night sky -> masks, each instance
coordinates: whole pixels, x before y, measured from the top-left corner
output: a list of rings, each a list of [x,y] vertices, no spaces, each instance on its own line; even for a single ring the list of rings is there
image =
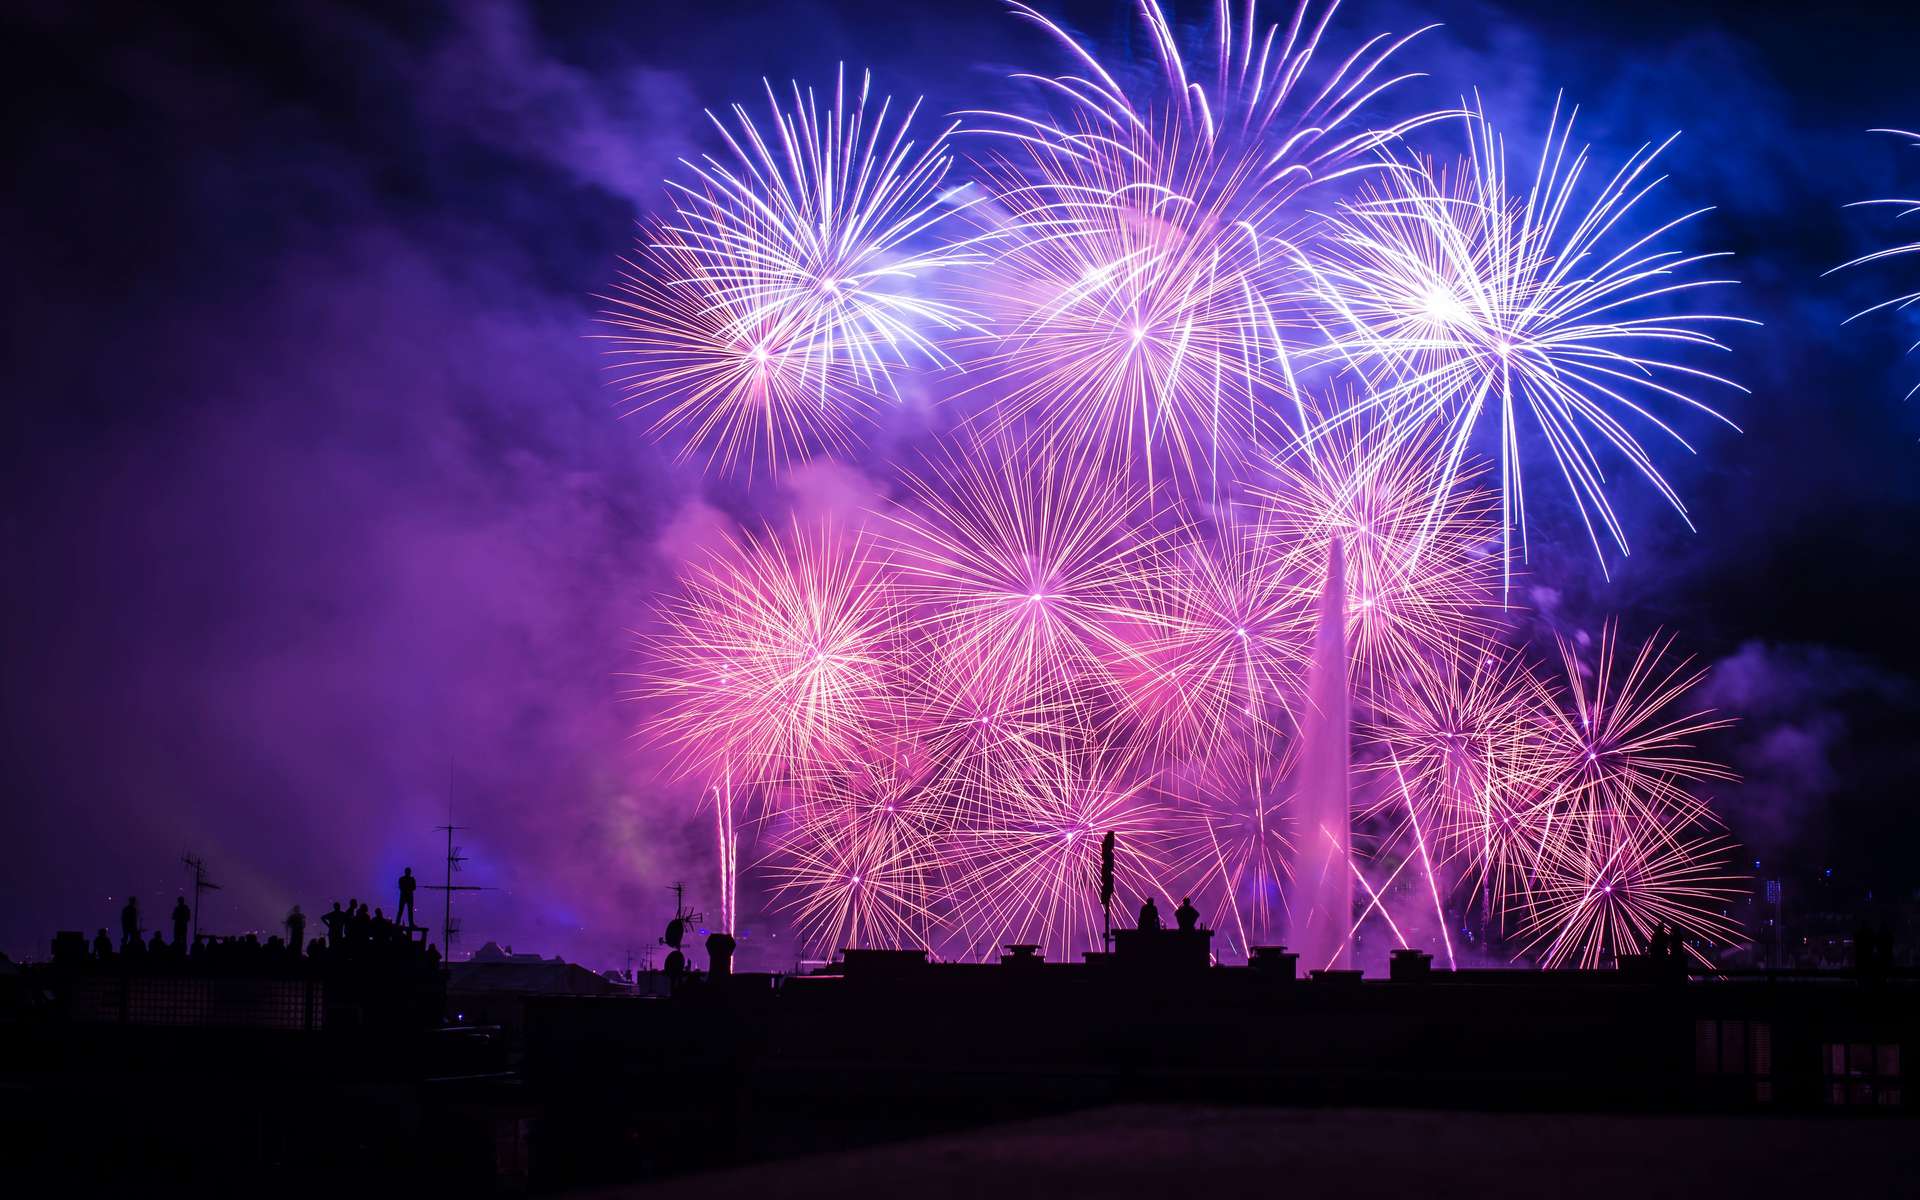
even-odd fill
[[[1011,70],[1058,68],[1057,52],[995,2],[203,5],[27,3],[0,17],[11,185],[0,205],[5,260],[4,695],[0,950],[42,954],[53,929],[110,926],[129,888],[157,919],[186,878],[178,856],[198,852],[224,887],[206,909],[213,929],[271,928],[294,901],[312,912],[350,895],[386,906],[402,865],[435,879],[450,797],[481,894],[463,903],[468,935],[610,966],[658,935],[673,879],[706,880],[705,828],[635,749],[622,681],[647,604],[704,530],[792,503],[781,487],[716,487],[617,416],[593,317],[643,210],[660,207],[677,157],[715,148],[701,108],[757,98],[761,76],[828,83],[837,62],[873,68],[878,90],[925,95],[934,112],[1021,103]],[[1563,88],[1602,167],[1677,129],[1660,211],[1716,206],[1685,235],[1696,248],[1734,251],[1721,308],[1765,323],[1729,334],[1732,358],[1710,364],[1753,390],[1716,398],[1745,433],[1697,427],[1699,458],[1662,457],[1695,516],[1693,535],[1646,488],[1620,488],[1635,552],[1606,578],[1543,490],[1548,543],[1527,580],[1540,637],[1618,616],[1633,637],[1664,627],[1716,670],[1711,699],[1741,722],[1711,748],[1747,776],[1715,801],[1766,874],[1824,872],[1886,896],[1920,888],[1920,652],[1912,612],[1920,562],[1920,402],[1901,398],[1920,377],[1920,321],[1891,313],[1841,326],[1848,313],[1919,284],[1901,261],[1824,278],[1822,272],[1899,234],[1890,210],[1845,210],[1855,199],[1920,193],[1920,151],[1868,128],[1920,125],[1920,15],[1908,4],[1350,2],[1338,19],[1346,41],[1438,21],[1401,62],[1428,72],[1395,102],[1437,108],[1472,92],[1515,134],[1540,129]],[[1041,5],[1121,56],[1134,26],[1124,4]],[[795,486],[808,504],[859,493],[876,462],[807,471]]]

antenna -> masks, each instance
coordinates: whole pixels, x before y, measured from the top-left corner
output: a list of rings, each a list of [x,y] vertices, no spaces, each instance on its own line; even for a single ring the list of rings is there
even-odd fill
[[[457,892],[471,892],[493,889],[480,885],[453,884],[452,877],[470,857],[461,853],[463,848],[454,844],[453,837],[456,831],[468,828],[454,824],[452,806],[450,797],[448,823],[434,828],[436,832],[443,832],[446,836],[445,881],[443,885],[426,885],[429,890],[443,891],[443,919],[442,934],[444,961],[452,963],[453,942],[458,930],[451,913],[453,895]]]
[[[207,890],[222,890],[221,886],[209,880],[204,860],[193,854],[189,853],[182,856],[181,862],[194,872],[193,936],[193,943],[198,942],[198,917],[202,893]]]
[[[681,882],[676,882],[667,888],[675,895],[675,918],[682,921],[684,926],[690,926],[704,918],[704,914],[688,911],[684,902],[685,884]]]

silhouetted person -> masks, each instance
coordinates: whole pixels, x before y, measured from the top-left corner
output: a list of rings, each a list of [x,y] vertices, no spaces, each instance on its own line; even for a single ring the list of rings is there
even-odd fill
[[[1143,931],[1152,931],[1157,932],[1163,930],[1163,923],[1154,897],[1148,897],[1140,910],[1137,928]]]
[[[394,920],[395,924],[405,927],[411,925],[415,919],[414,899],[416,887],[416,881],[410,867],[406,867],[397,882],[399,891],[399,903]]]
[[[306,926],[306,918],[297,902],[286,916],[285,923],[288,933],[287,944],[297,958],[304,943],[304,934]]]
[[[140,940],[140,930],[137,897],[131,896],[121,911],[121,943],[123,950]]]
[[[1191,897],[1183,897],[1181,905],[1176,909],[1175,916],[1178,927],[1182,932],[1191,932],[1197,929],[1200,915],[1198,911],[1192,904]]]
[[[326,931],[326,940],[330,948],[336,948],[345,937],[348,915],[342,911],[340,902],[334,901],[331,910],[322,916],[321,921]]]
[[[100,927],[92,943],[92,951],[95,958],[103,962],[111,959],[113,955],[113,947],[106,928]]]
[[[381,909],[376,908],[370,926],[370,931],[374,941],[384,944],[390,942],[393,937],[393,924],[386,919]]]
[[[183,895],[177,898],[176,903],[171,912],[173,935],[173,947],[184,956],[186,951],[187,933],[192,917],[192,913]]]
[[[349,944],[358,945],[367,941],[370,935],[371,922],[366,905],[359,905],[351,908],[347,928]],[[350,901],[350,906],[358,904],[354,901]]]
[[[167,954],[169,948],[161,931],[156,929],[151,938],[148,945],[148,951],[151,956],[156,959],[163,957]]]

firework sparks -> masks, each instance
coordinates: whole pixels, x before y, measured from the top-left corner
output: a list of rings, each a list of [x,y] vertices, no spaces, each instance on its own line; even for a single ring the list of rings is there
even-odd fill
[[[941,367],[950,363],[939,337],[976,326],[965,311],[928,297],[925,281],[981,261],[964,241],[942,238],[942,226],[968,203],[948,187],[951,125],[920,146],[910,138],[917,102],[890,124],[891,99],[881,99],[870,116],[870,77],[849,97],[843,69],[824,113],[814,93],[795,84],[786,109],[768,84],[771,138],[737,105],[732,109],[737,128],[709,114],[732,154],[732,162],[709,156],[687,166],[694,179],[672,184],[677,200],[673,218],[656,223],[605,314],[631,410],[652,412],[656,432],[685,434],[684,454],[701,450],[721,473],[771,471],[818,448],[845,450],[877,401],[897,395],[894,371],[915,361]]]
[[[1167,841],[1168,876],[1202,897],[1216,927],[1222,930],[1225,951],[1247,955],[1255,945],[1275,944],[1286,928],[1286,888],[1292,856],[1289,742],[1276,745],[1271,737],[1240,740],[1168,782],[1179,802]]]
[[[1827,273],[1920,253],[1920,240],[1903,242],[1862,255]],[[1920,301],[1920,290],[1901,294],[1873,305],[1847,318],[1848,322],[1885,310],[1904,311]],[[1881,199],[1858,202],[1850,207],[1894,208],[1896,218],[1903,219],[1920,213],[1920,199]],[[1913,147],[1920,148],[1920,133],[1891,129],[1878,129],[1870,132],[1891,134],[1908,140]],[[1920,392],[1920,383],[1907,393],[1907,399]],[[1920,341],[1908,350],[1920,349]]]
[[[939,819],[937,804],[913,785],[887,772],[867,786],[853,791],[834,790],[786,816],[788,828],[778,836],[765,868],[783,910],[790,912],[803,946],[811,953],[826,958],[840,948],[932,948],[929,938],[942,922],[933,907],[943,869],[934,835]]]
[[[1486,612],[1494,600],[1494,562],[1486,549],[1495,538],[1486,498],[1463,477],[1436,483],[1437,446],[1431,439],[1395,438],[1382,430],[1349,423],[1296,446],[1273,462],[1272,483],[1253,489],[1267,511],[1266,532],[1281,548],[1295,587],[1311,592],[1324,579],[1331,546],[1338,540],[1344,550],[1347,578],[1348,639],[1354,662],[1376,678],[1451,652],[1458,644],[1482,641],[1494,629]]]
[[[666,629],[646,643],[653,668],[642,676],[638,694],[662,707],[649,733],[674,749],[682,772],[728,773],[737,785],[798,778],[866,752],[893,693],[892,594],[871,568],[865,540],[827,528],[808,531],[795,526],[786,537],[769,534],[712,553],[692,571],[677,602],[665,612]]]
[[[1078,458],[1045,456],[986,441],[928,461],[926,473],[907,478],[917,504],[903,514],[893,514],[892,550],[908,605],[952,648],[954,660],[987,680],[1009,681],[1032,692],[1070,683],[1088,672],[1099,672],[1111,639],[1108,621],[1127,615],[1124,598],[1131,583],[1152,566],[1158,539],[1151,533],[1146,493]]]
[[[956,836],[951,847],[952,882],[949,894],[961,940],[958,950],[964,957],[978,958],[1006,944],[1033,943],[1058,961],[1101,946],[1103,925],[1097,887],[1101,839],[1108,831],[1117,834],[1116,875],[1120,895],[1128,899],[1165,893],[1157,847],[1169,824],[1169,812],[1124,760],[1093,751],[1051,760],[1050,771],[1004,793],[988,819]]]
[[[1694,835],[1678,825],[1611,819],[1585,824],[1572,836],[1550,842],[1531,917],[1519,930],[1527,949],[1543,967],[1599,967],[1610,957],[1644,952],[1656,929],[1664,925],[1679,934],[1689,954],[1704,967],[1714,965],[1692,941],[1739,942],[1743,934],[1724,912],[1737,896],[1738,877],[1725,868],[1726,846],[1723,838]]]
[[[1732,281],[1691,277],[1692,269],[1722,256],[1661,248],[1663,239],[1705,209],[1637,234],[1627,220],[1658,183],[1653,165],[1672,140],[1633,153],[1584,210],[1577,203],[1588,151],[1571,146],[1573,117],[1562,122],[1557,106],[1531,183],[1515,184],[1508,175],[1505,142],[1480,112],[1469,116],[1471,155],[1453,179],[1420,160],[1397,161],[1379,183],[1342,207],[1311,267],[1332,331],[1323,353],[1364,378],[1367,395],[1334,419],[1373,413],[1411,438],[1435,424],[1444,431],[1440,494],[1458,477],[1473,433],[1485,420],[1495,423],[1506,568],[1527,555],[1521,418],[1529,416],[1575,502],[1604,571],[1603,536],[1625,554],[1630,546],[1606,489],[1602,445],[1626,461],[1685,519],[1687,509],[1641,440],[1648,428],[1692,452],[1684,436],[1655,410],[1663,403],[1733,423],[1691,393],[1701,383],[1738,388],[1732,381],[1676,361],[1679,349],[1726,351],[1711,329],[1744,319],[1688,309],[1667,312],[1699,289]]]
[[[1371,166],[1368,152],[1428,117],[1374,130],[1357,123],[1359,111],[1402,78],[1385,76],[1384,65],[1408,39],[1373,38],[1329,73],[1309,69],[1334,10],[1301,3],[1283,39],[1278,25],[1260,29],[1250,4],[1240,23],[1221,15],[1215,29],[1217,63],[1211,83],[1189,67],[1157,2],[1143,0],[1140,15],[1163,71],[1161,85],[1132,96],[1087,48],[1038,11],[1016,3],[1015,12],[1048,32],[1087,74],[1028,77],[1067,108],[1059,121],[991,113],[999,131],[1025,151],[1021,160],[999,159],[984,177],[1002,224],[992,236],[1006,248],[981,281],[984,304],[992,310],[996,352],[984,379],[1004,392],[990,411],[995,430],[1026,423],[1095,447],[1121,465],[1143,462],[1150,473],[1168,469],[1212,494],[1248,443],[1261,443],[1269,425],[1265,392],[1293,389],[1277,298],[1287,293],[1296,267],[1289,234],[1300,218],[1286,204],[1303,187]]]
[[[1545,749],[1558,790],[1574,808],[1587,812],[1644,814],[1650,819],[1698,812],[1699,805],[1682,784],[1705,781],[1732,781],[1733,773],[1691,752],[1696,737],[1731,723],[1708,712],[1677,713],[1675,708],[1705,677],[1705,670],[1689,670],[1689,661],[1667,662],[1672,637],[1648,639],[1624,668],[1617,650],[1617,626],[1609,622],[1602,631],[1594,666],[1589,673],[1574,643],[1563,638],[1559,642],[1566,683],[1564,695],[1536,682],[1536,696],[1544,717]]]
[[[977,960],[1007,943],[1036,942],[1057,960],[1100,945],[1099,841],[1114,832],[1124,904],[1186,882],[1235,955],[1278,937],[1302,896],[1320,895],[1341,955],[1364,926],[1398,942],[1432,932],[1453,961],[1453,903],[1477,904],[1483,933],[1545,966],[1596,965],[1640,949],[1661,924],[1684,930],[1695,958],[1738,935],[1720,909],[1732,885],[1701,787],[1732,777],[1693,749],[1722,720],[1685,708],[1699,677],[1658,637],[1625,656],[1609,623],[1592,666],[1563,639],[1564,681],[1542,682],[1514,648],[1508,594],[1527,547],[1525,442],[1544,441],[1596,548],[1628,548],[1602,469],[1621,458],[1685,515],[1642,438],[1680,434],[1668,409],[1719,416],[1692,392],[1731,383],[1680,360],[1723,347],[1693,300],[1707,256],[1665,248],[1680,220],[1635,230],[1663,146],[1642,148],[1586,202],[1587,158],[1557,108],[1531,182],[1509,180],[1504,143],[1480,113],[1465,113],[1472,153],[1452,174],[1414,155],[1405,140],[1435,114],[1370,127],[1362,113],[1401,78],[1385,68],[1407,39],[1374,38],[1342,62],[1325,53],[1332,8],[1302,4],[1284,27],[1220,9],[1209,62],[1190,61],[1157,2],[1140,10],[1159,75],[1118,73],[1034,9],[1014,6],[1066,48],[1074,73],[1029,77],[1055,106],[1037,115],[991,114],[974,180],[952,184],[951,125],[920,144],[869,87],[768,97],[772,121],[715,118],[730,155],[689,163],[607,312],[633,406],[723,477],[772,472],[813,454],[848,454],[913,372],[933,399],[972,400],[875,509],[876,539],[811,524],[743,536],[693,564],[645,642],[646,735],[713,803],[725,925],[733,921],[742,829],[762,853],[750,867],[807,952],[906,946]],[[1304,661],[1324,611],[1346,626],[1316,676],[1360,724],[1316,732]],[[1333,793],[1293,778],[1303,744],[1340,755],[1340,802],[1298,829],[1292,800]],[[1288,865],[1325,838],[1341,853],[1310,855],[1339,886],[1293,895]],[[1301,207],[1306,188],[1369,171],[1319,215]],[[1484,485],[1469,443],[1496,425],[1497,466]]]

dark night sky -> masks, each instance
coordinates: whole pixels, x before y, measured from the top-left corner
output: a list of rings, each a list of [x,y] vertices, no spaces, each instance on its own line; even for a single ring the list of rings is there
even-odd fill
[[[216,927],[270,926],[286,908],[352,894],[384,904],[401,864],[436,874],[435,826],[454,792],[476,881],[499,887],[466,904],[469,933],[605,964],[655,934],[669,878],[699,862],[698,837],[637,760],[618,695],[640,612],[714,507],[738,514],[772,499],[709,489],[615,416],[590,322],[642,207],[659,205],[674,158],[711,145],[699,109],[756,96],[761,75],[824,81],[839,60],[873,67],[881,90],[925,93],[936,111],[1016,101],[1006,73],[1058,61],[992,0],[940,3],[612,3],[535,6],[477,1],[450,5],[14,3],[0,19],[11,185],[0,206],[6,262],[5,659],[0,949],[37,952],[53,928],[108,925],[129,887],[158,915],[180,886],[182,850],[208,856],[225,888],[209,909]],[[1867,128],[1920,124],[1920,15],[1909,5],[1351,1],[1339,19],[1349,37],[1441,21],[1406,57],[1430,74],[1405,99],[1440,106],[1477,87],[1507,128],[1537,129],[1564,88],[1603,164],[1679,128],[1663,205],[1718,207],[1690,236],[1736,253],[1723,306],[1766,325],[1729,336],[1748,396],[1722,398],[1745,434],[1702,432],[1700,459],[1670,465],[1701,530],[1693,536],[1643,492],[1625,491],[1635,552],[1606,582],[1575,544],[1534,564],[1552,628],[1590,628],[1611,612],[1634,634],[1665,626],[1717,669],[1713,698],[1743,722],[1717,746],[1750,780],[1719,798],[1739,837],[1773,860],[1902,892],[1918,886],[1920,659],[1911,612],[1920,562],[1920,403],[1900,400],[1920,374],[1916,322],[1893,315],[1840,327],[1847,313],[1914,283],[1901,264],[1822,279],[1821,271],[1895,236],[1890,214],[1842,210],[1852,200],[1920,191],[1920,153]],[[1123,5],[1044,6],[1117,49],[1130,27]]]

